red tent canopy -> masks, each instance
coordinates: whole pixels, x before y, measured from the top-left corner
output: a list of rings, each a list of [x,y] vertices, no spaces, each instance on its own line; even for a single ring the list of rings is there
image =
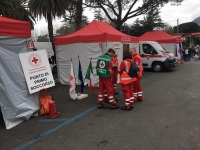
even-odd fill
[[[173,37],[163,31],[150,31],[152,32],[147,32],[140,36],[139,39],[141,41],[155,41],[159,43],[181,43],[182,41],[181,39]]]
[[[139,38],[137,37],[127,35],[117,30],[108,24],[108,23],[95,20],[93,20],[90,24],[79,30],[71,34],[65,36],[57,37],[54,38],[55,45],[61,45],[73,43],[80,43],[105,42],[132,42],[137,43],[139,42]]]
[[[0,16],[0,35],[3,36],[9,36],[26,37],[31,37],[31,27],[29,22],[22,21],[8,18]]]

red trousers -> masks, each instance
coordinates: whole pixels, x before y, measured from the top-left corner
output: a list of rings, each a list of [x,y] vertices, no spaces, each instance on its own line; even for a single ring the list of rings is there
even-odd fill
[[[116,92],[117,84],[118,77],[118,73],[116,72],[114,72],[112,78],[112,82],[114,89],[114,94]]]
[[[112,81],[114,89],[114,94],[116,91],[117,84],[118,76],[118,68],[117,67],[113,67],[112,69],[113,73],[112,77]]]
[[[133,82],[134,86],[134,93],[135,101],[140,100],[138,101],[142,101],[143,98],[142,93],[142,87],[140,81],[140,77],[137,77],[137,80]]]
[[[114,93],[113,85],[112,82],[111,77],[105,78],[103,78],[99,77],[99,82],[98,97],[98,104],[99,104],[101,105],[103,101],[104,90],[106,90],[108,98],[110,105],[114,105],[116,102],[113,97]]]
[[[133,83],[128,83],[130,84],[121,84],[121,87],[124,95],[125,101],[125,106],[129,106],[128,107],[134,104],[134,92],[133,94],[134,87]]]

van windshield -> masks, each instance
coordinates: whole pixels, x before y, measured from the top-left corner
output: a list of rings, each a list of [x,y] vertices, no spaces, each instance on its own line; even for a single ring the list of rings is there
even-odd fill
[[[164,48],[157,43],[152,43],[153,47],[160,51],[161,52],[165,52],[166,54],[167,51],[163,49]]]

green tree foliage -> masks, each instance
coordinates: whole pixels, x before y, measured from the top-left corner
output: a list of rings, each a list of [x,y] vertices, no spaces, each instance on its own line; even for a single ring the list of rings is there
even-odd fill
[[[139,36],[143,34],[143,28],[141,23],[140,22],[139,18],[137,18],[133,25],[130,27],[130,34],[134,36]]]
[[[193,22],[187,22],[189,23],[185,23],[178,25],[178,32],[189,33],[193,32],[197,32],[200,31],[200,28],[198,24]],[[177,30],[177,26],[173,27],[174,31],[175,33]]]
[[[121,28],[124,22],[128,21],[127,20],[140,15],[145,14],[150,10],[148,9],[154,9],[160,7],[162,7],[169,2],[171,2],[174,4],[180,3],[184,0],[142,0],[86,0],[85,6],[86,5],[87,7],[96,8],[101,8],[104,12],[110,21],[116,24],[116,29],[121,30]],[[121,14],[124,12],[125,12],[125,14]]]
[[[145,16],[143,20],[141,20],[141,24],[143,25],[143,29],[147,31],[144,32],[149,31],[150,31],[162,28],[164,27],[164,24],[161,19],[159,15],[159,13],[160,13],[158,9],[152,9],[148,12],[147,13],[146,18]]]
[[[105,18],[102,17],[101,10],[95,10],[94,13],[94,19],[102,21],[105,21]]]
[[[43,35],[45,36],[38,36],[37,41],[38,42],[49,42],[49,38],[48,40],[47,35]]]
[[[65,15],[62,17],[64,18],[62,22],[64,22],[66,26],[69,24],[75,23],[76,10],[75,12],[76,8],[74,4],[69,4],[66,11]]]
[[[131,26],[131,35],[137,36],[141,36],[143,34],[148,31],[159,30],[159,29],[164,27],[164,24],[161,19],[159,15],[159,10],[157,9],[151,9],[151,10],[147,12],[147,14],[143,19],[143,20],[136,19],[138,20],[136,20],[134,25]]]
[[[75,18],[73,17],[71,18],[69,18],[69,20],[65,18],[67,20],[65,24],[60,28],[56,30],[56,36],[63,36],[67,34],[69,34],[75,31],[76,31],[75,26]],[[81,27],[83,27],[89,24],[89,20],[88,20],[87,16],[84,16],[83,14],[82,18]]]
[[[66,1],[71,3],[71,4],[75,6],[75,31],[79,30],[80,28],[81,30],[82,24],[81,25],[82,21],[83,5],[83,0],[66,0]]]
[[[165,32],[169,34],[174,33],[172,26],[171,26],[167,23],[165,23],[164,30]]]
[[[33,30],[33,24],[34,26],[35,19],[28,9],[27,6],[27,0],[0,0],[0,15],[1,15],[5,17],[11,18],[19,20],[27,21],[31,23],[31,26]]]
[[[41,19],[43,17],[47,20],[48,24],[48,30],[49,34],[50,42],[54,43],[53,38],[53,27],[52,20],[56,18],[54,17],[60,17],[65,14],[65,9],[67,8],[68,4],[66,1],[67,0],[29,0],[28,4],[30,11],[35,17],[39,17]]]

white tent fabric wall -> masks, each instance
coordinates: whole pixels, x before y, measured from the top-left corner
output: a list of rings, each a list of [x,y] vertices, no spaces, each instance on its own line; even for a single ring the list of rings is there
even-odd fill
[[[99,56],[105,52],[106,52],[107,46],[107,44],[105,43],[75,43],[73,44],[62,45],[56,46],[57,67],[58,73],[58,79],[61,84],[69,84],[70,70],[70,65],[71,59],[72,59],[74,70],[76,81],[76,83],[79,83],[78,76],[78,55],[80,60],[82,69],[83,78],[85,78],[85,77],[88,67],[91,58],[92,58],[91,62],[92,62],[94,77],[94,82],[97,87],[98,81],[98,77],[96,74],[96,63]]]
[[[45,49],[47,53],[48,58],[49,58],[54,55],[54,52],[52,47],[52,43],[50,42],[34,42],[35,49],[36,47],[38,51],[39,50],[44,50]]]
[[[78,43],[63,45],[56,46],[57,67],[58,73],[58,79],[61,84],[68,84],[69,86],[70,68],[70,63],[72,58],[76,81],[77,85],[79,83],[78,78],[78,55],[80,60],[82,69],[83,77],[84,78],[86,74],[88,67],[90,59],[92,58],[92,64],[93,68],[94,78],[95,87],[98,87],[99,78],[96,74],[96,65],[98,57],[103,54],[106,53],[109,48],[113,48],[113,46],[114,42],[105,42],[101,43]],[[119,66],[120,64],[123,59],[123,43],[119,41],[120,45],[119,48],[115,48],[118,53],[118,62]],[[135,43],[126,43],[129,44],[129,47],[133,47]]]
[[[159,43],[165,50],[170,52],[174,54],[176,57],[176,43]]]
[[[38,97],[37,93],[33,94],[30,95],[28,89],[21,65],[19,57],[19,55],[17,54],[27,52],[26,42],[31,40],[32,39],[20,38],[4,36],[0,36],[0,105],[2,112],[6,128],[7,129],[9,129],[24,121],[25,120],[29,120],[32,116],[36,116],[38,115],[39,105]]]

